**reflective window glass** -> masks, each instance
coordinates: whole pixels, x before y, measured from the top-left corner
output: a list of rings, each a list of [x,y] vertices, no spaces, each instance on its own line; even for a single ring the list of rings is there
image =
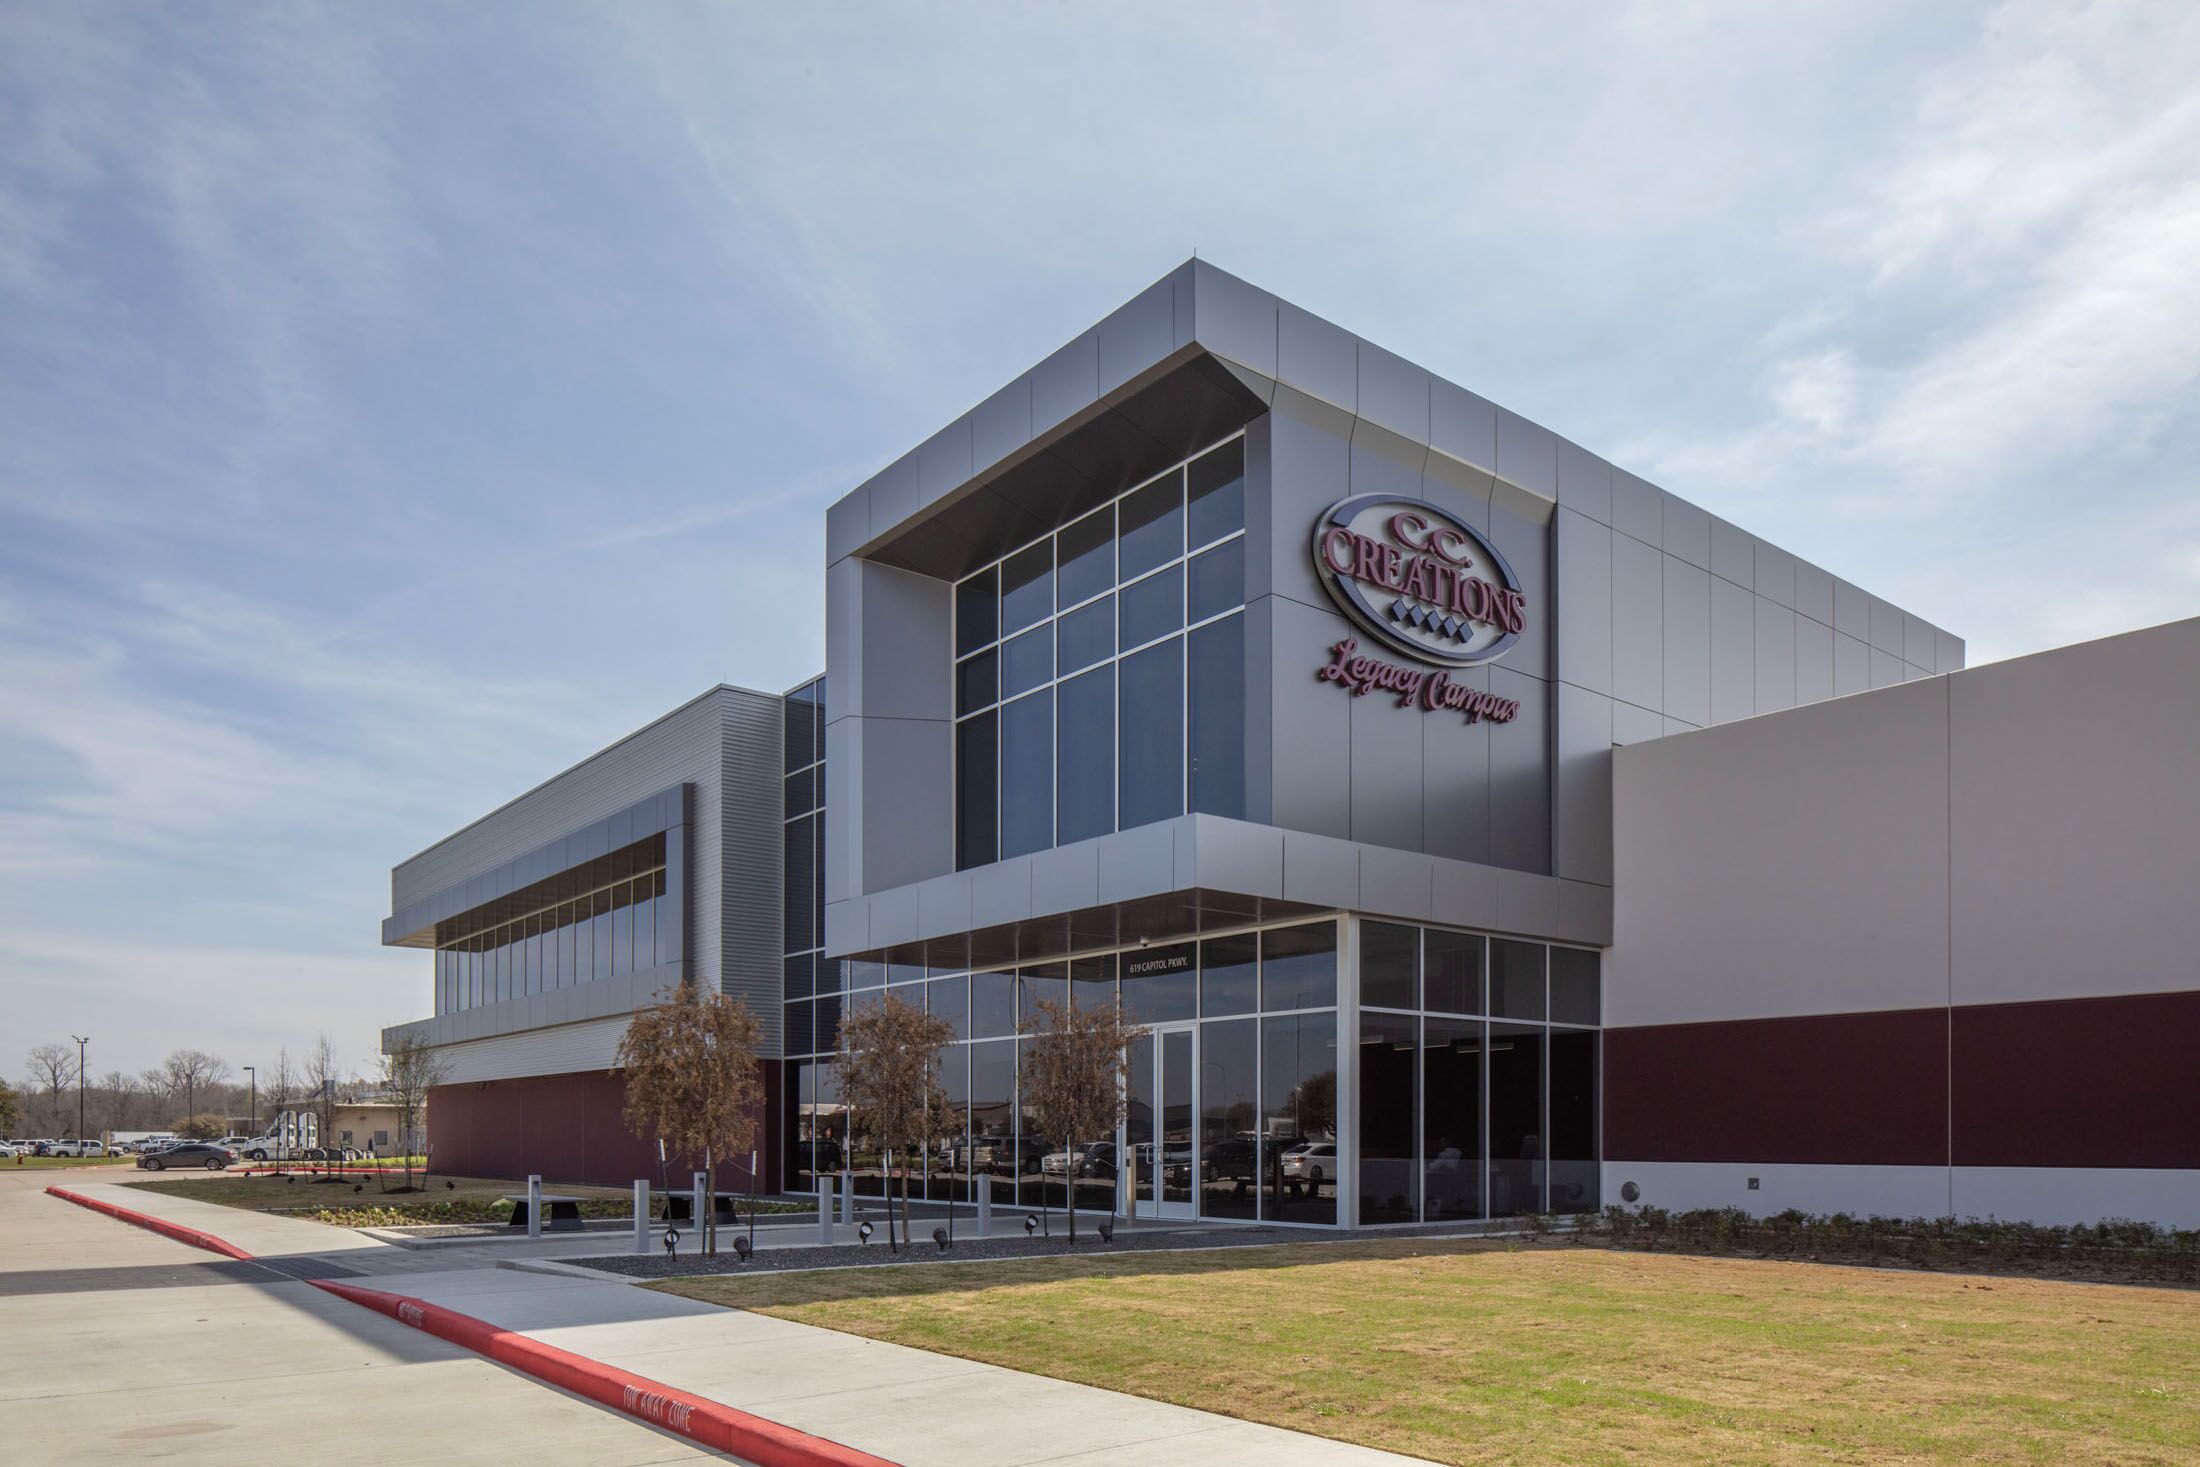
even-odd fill
[[[1018,635],[1002,646],[1002,697],[1011,698],[1042,685],[1053,678],[1053,627],[1039,627]]]
[[[1117,597],[1120,607],[1120,646],[1134,648],[1181,628],[1184,623],[1182,566],[1173,567],[1123,588]]]
[[[1119,578],[1126,581],[1184,554],[1183,477],[1181,470],[1174,470],[1125,497],[1119,504]]]
[[[1053,843],[1054,755],[1053,698],[1044,692],[1004,705],[1000,712],[1000,853],[1003,859],[1049,847]]]
[[[1336,1016],[1334,1011],[1263,1018],[1261,1080],[1263,1216],[1270,1221],[1335,1224],[1337,1217],[1337,1089]]]
[[[1026,966],[1019,970],[1017,978],[1019,1022],[1021,1031],[1027,1033],[1035,1032],[1040,1026],[1040,1005],[1044,1003],[1059,1007],[1069,1003],[1067,965],[1059,963]]]
[[[1014,974],[1009,972],[986,972],[970,975],[971,1010],[970,1033],[975,1038],[1009,1037],[1015,1032],[1016,1010],[1016,982]]]
[[[783,958],[783,996],[792,999],[807,997],[812,991],[814,957],[810,954],[804,953]]]
[[[1266,1011],[1332,1006],[1336,1003],[1336,940],[1334,923],[1324,922],[1303,926],[1268,930],[1262,934],[1262,1009]]]
[[[1550,1160],[1548,1211],[1560,1213],[1594,1212],[1600,1205],[1599,1172],[1598,1031],[1553,1028],[1548,1034],[1548,1125]]]
[[[1239,607],[1244,602],[1244,539],[1238,538],[1202,553],[1190,561],[1188,620],[1197,622]]]
[[[958,663],[956,675],[958,715],[976,711],[994,703],[998,696],[998,650],[989,650]]]
[[[1419,1221],[1419,1177],[1415,1137],[1418,1102],[1418,1019],[1405,1015],[1369,1014],[1362,1016],[1358,1050],[1359,1220],[1365,1224]]]
[[[1007,558],[1001,566],[1001,629],[1004,636],[1029,626],[1050,614],[1053,609],[1053,547],[1050,541],[1043,541]]]
[[[975,650],[996,640],[999,628],[998,566],[988,567],[957,585],[956,592],[956,648],[958,655]]]
[[[1600,1013],[1598,973],[1598,954],[1587,950],[1554,946],[1549,949],[1550,999],[1550,1017],[1553,1022],[1592,1025],[1599,1023]]]
[[[1058,843],[1065,844],[1107,833],[1114,828],[1115,762],[1114,755],[1115,667],[1107,664],[1062,682],[1057,688],[1056,759]]]
[[[1182,641],[1169,641],[1121,659],[1119,668],[1117,739],[1119,828],[1127,829],[1183,813],[1183,688]]]
[[[1198,458],[1188,466],[1189,525],[1188,541],[1194,547],[1202,546],[1244,527],[1243,494],[1244,439],[1238,437]]]
[[[998,786],[996,713],[988,712],[960,722],[956,727],[957,860],[959,869],[990,863],[996,859],[997,841],[996,823]]]
[[[1419,1009],[1419,928],[1369,921],[1362,923],[1360,931],[1361,1005],[1379,1008]]]
[[[1489,1025],[1489,1199],[1491,1216],[1511,1216],[1544,1211],[1543,1029],[1526,1025],[1494,1023]]]
[[[1482,1216],[1482,1070],[1484,1039],[1482,1022],[1431,1017],[1423,1022],[1423,1180],[1427,1220],[1434,1221]]]
[[[1490,942],[1490,1013],[1495,1016],[1519,1019],[1542,1020],[1545,1016],[1545,948],[1540,944],[1493,938]]]
[[[783,746],[784,768],[790,771],[814,762],[815,754],[817,711],[815,704],[791,697],[783,702]]]
[[[927,993],[927,1006],[933,1015],[947,1020],[953,1029],[955,1039],[967,1039],[971,1035],[969,1010],[970,984],[967,975],[929,981],[923,988]],[[917,989],[913,987],[901,995],[908,1001],[914,1002]]]
[[[1195,629],[1188,637],[1189,784],[1192,810],[1232,818],[1245,817],[1246,684],[1244,666],[1245,617],[1236,616]]]
[[[1259,1118],[1256,1020],[1248,1018],[1202,1023],[1200,1030],[1199,1214],[1204,1217],[1251,1219],[1257,1212]]]
[[[1195,1017],[1196,991],[1196,946],[1188,943],[1139,949],[1121,955],[1121,999],[1129,1022],[1136,1024],[1162,1023]]]
[[[1115,511],[1111,505],[1063,528],[1057,535],[1057,604],[1065,609],[1110,588],[1115,582],[1114,549]]]
[[[1429,1011],[1464,1014],[1487,1013],[1484,992],[1485,937],[1428,929],[1424,940],[1425,1006]]]
[[[1058,666],[1066,674],[1111,656],[1116,649],[1114,597],[1108,596],[1064,616],[1057,622]]]
[[[1254,1012],[1257,1007],[1258,934],[1243,934],[1203,941],[1200,945],[1201,961],[1200,1010],[1203,1016],[1227,1015]]]

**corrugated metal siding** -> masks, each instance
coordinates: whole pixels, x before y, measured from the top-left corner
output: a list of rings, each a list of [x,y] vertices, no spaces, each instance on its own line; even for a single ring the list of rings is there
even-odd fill
[[[700,806],[714,805],[720,783],[720,725],[724,703],[735,697],[770,699],[766,695],[720,685],[395,866],[392,871],[392,911],[489,870],[555,838],[683,781],[709,787],[710,798],[698,800]]]
[[[617,1047],[631,1019],[628,1014],[581,1023],[521,1032],[440,1047],[436,1052],[446,1066],[442,1084],[453,1085],[530,1076],[609,1070],[615,1063]]]
[[[762,1024],[764,1056],[781,1055],[783,964],[782,904],[783,828],[783,700],[776,696],[731,690],[722,705],[722,760],[718,774],[724,813],[723,861],[717,876],[719,927],[713,938],[726,958],[719,972],[722,992],[747,1003]]]

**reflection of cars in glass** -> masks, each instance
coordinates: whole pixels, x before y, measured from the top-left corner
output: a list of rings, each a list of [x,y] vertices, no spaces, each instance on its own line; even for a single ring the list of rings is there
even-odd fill
[[[972,1166],[974,1170],[1002,1175],[1025,1174],[1041,1169],[1049,1144],[1038,1138],[1029,1137],[1015,1138],[1001,1136],[981,1138],[974,1144]]]
[[[1336,1162],[1336,1147],[1332,1142],[1305,1142],[1284,1152],[1280,1161],[1280,1171],[1287,1186],[1295,1194],[1303,1190],[1317,1191],[1324,1180],[1334,1177]]]
[[[818,1137],[814,1143],[814,1168],[821,1172],[838,1172],[843,1166],[842,1148],[838,1140],[831,1137]]]
[[[1116,1148],[1114,1142],[1098,1142],[1085,1147],[1077,1168],[1077,1175],[1084,1178],[1111,1179],[1117,1174]]]
[[[1256,1150],[1254,1142],[1247,1138],[1233,1137],[1207,1145],[1202,1151],[1202,1176],[1205,1183],[1233,1183],[1241,1196],[1254,1182],[1256,1175]]]

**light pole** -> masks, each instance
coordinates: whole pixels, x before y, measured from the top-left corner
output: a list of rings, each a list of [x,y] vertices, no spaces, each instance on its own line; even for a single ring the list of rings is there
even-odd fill
[[[248,1128],[249,1134],[257,1136],[256,1085],[256,1066],[247,1065],[242,1067],[247,1074],[251,1093],[250,1110],[251,1122]]]
[[[71,1036],[79,1046],[79,1125],[77,1129],[77,1137],[80,1152],[84,1140],[85,1108],[85,1053],[88,1042],[88,1036]]]

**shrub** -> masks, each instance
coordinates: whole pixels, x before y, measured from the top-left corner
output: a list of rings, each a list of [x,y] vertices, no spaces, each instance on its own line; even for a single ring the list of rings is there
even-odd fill
[[[1808,1214],[1793,1209],[1761,1218],[1733,1208],[1670,1212],[1656,1208],[1606,1207],[1590,1225],[1597,1239],[1616,1247],[1655,1251],[1665,1243],[1680,1251],[1772,1257],[1806,1257],[1847,1262],[1939,1268],[1988,1268],[2200,1284],[2200,1230],[2175,1230],[2122,1218],[2068,1228],[1990,1219],[1857,1217],[1848,1213]]]

